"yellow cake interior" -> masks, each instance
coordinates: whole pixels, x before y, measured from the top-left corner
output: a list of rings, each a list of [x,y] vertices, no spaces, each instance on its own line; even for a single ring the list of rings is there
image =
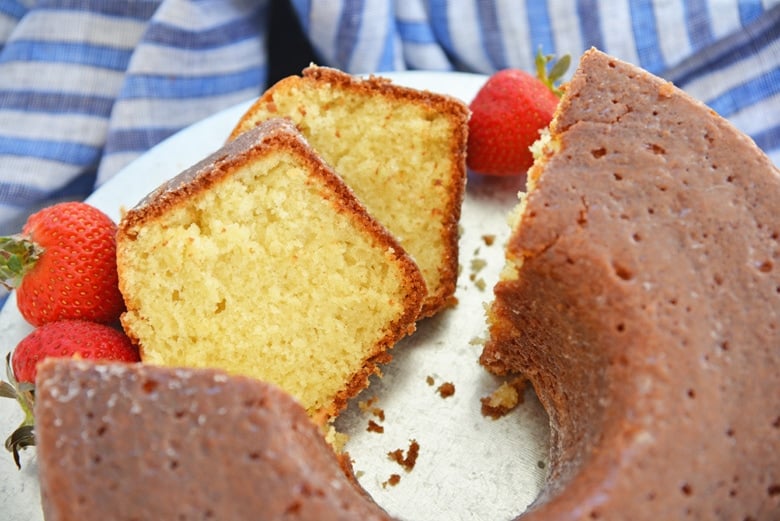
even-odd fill
[[[295,155],[279,150],[246,165],[208,190],[199,193],[134,230],[136,239],[122,243],[119,253],[125,295],[132,295],[122,325],[140,341],[144,361],[161,365],[222,368],[275,383],[295,396],[310,413],[322,407],[363,367],[367,358],[376,354],[377,346],[388,333],[388,326],[403,313],[403,282],[386,249],[377,248],[372,237],[357,228],[322,186],[308,177]]]
[[[269,90],[247,114],[236,131],[245,130],[268,118],[282,116],[290,118],[318,153],[341,175],[374,217],[390,230],[419,266],[429,291],[429,314],[441,309],[454,291],[457,257],[455,230],[460,208],[460,198],[465,178],[452,173],[464,171],[456,162],[463,159],[453,151],[453,138],[463,132],[456,127],[466,121],[438,111],[427,104],[378,94],[370,95],[364,90],[346,88],[340,85],[291,77]]]

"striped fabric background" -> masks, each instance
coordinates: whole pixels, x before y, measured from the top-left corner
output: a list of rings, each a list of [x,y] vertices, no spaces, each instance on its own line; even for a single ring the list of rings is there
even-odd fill
[[[222,109],[257,95],[266,80],[266,38],[269,1],[249,0],[235,1],[141,0],[54,0],[31,2],[0,0],[0,234],[17,232],[28,212],[61,199],[83,198],[144,151],[181,128]]]
[[[83,198],[144,151],[181,128],[219,110],[258,95],[267,86],[269,51],[267,43],[274,0],[0,0],[0,235],[16,232],[30,211],[62,199]],[[780,0],[338,0],[290,0],[302,28],[316,52],[317,62],[357,73],[410,69],[455,70],[488,73],[507,66],[532,70],[533,56],[540,45],[545,53],[578,55],[591,45],[668,78],[727,117],[748,134],[780,165]]]
[[[312,0],[292,0],[318,52],[327,60],[353,72],[404,69],[462,70],[486,73],[511,66],[533,71],[533,53],[540,45],[545,53],[579,55],[591,45],[670,80],[703,101],[748,134],[768,153],[775,163],[780,165],[780,0],[569,0],[523,1],[431,0],[427,1],[347,0],[340,2],[316,2]],[[395,4],[394,19],[388,13]]]

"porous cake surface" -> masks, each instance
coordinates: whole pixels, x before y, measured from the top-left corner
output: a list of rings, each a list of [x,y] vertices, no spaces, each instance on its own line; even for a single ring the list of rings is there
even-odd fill
[[[139,343],[143,362],[172,366],[213,367],[269,381],[291,393],[310,413],[331,416],[345,405],[346,400],[367,385],[367,377],[377,370],[376,363],[389,359],[387,351],[399,339],[413,330],[426,289],[418,268],[393,237],[367,213],[342,180],[321,161],[289,122],[276,119],[250,131],[164,185],[124,216],[119,226],[117,254],[120,286],[128,308],[121,321],[128,334]]]
[[[551,466],[547,488],[523,519],[543,520],[606,519],[731,519],[772,520],[780,518],[780,216],[780,172],[754,144],[715,113],[665,81],[593,49],[585,54],[565,93],[551,127],[550,139],[529,175],[528,191],[516,212],[507,253],[508,262],[489,311],[490,335],[480,361],[495,373],[519,372],[528,376],[550,416],[552,431]]]
[[[391,231],[419,265],[426,282],[428,293],[421,316],[429,316],[454,302],[458,255],[458,224],[464,192],[468,110],[462,102],[451,97],[398,86],[378,77],[360,79],[331,68],[311,66],[302,75],[286,78],[270,88],[246,113],[233,131],[234,137],[268,118],[283,116],[291,119],[316,150],[345,180],[372,214]]]
[[[304,410],[287,394],[267,383],[214,370],[155,367],[143,364],[95,364],[84,361],[48,359],[40,366],[36,390],[36,436],[43,510],[47,521],[215,519],[219,520],[280,519],[317,520],[379,520],[388,518],[343,472],[336,457]]]

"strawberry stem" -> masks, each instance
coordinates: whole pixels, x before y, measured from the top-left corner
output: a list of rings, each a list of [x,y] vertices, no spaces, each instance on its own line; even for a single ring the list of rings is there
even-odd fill
[[[25,415],[24,419],[17,429],[5,440],[5,448],[13,454],[13,458],[17,468],[21,469],[19,451],[29,446],[35,445],[34,426],[34,384],[27,382],[17,382],[11,368],[10,357],[10,352],[6,358],[6,370],[8,382],[0,381],[0,397],[14,398],[19,403]]]
[[[561,97],[563,91],[556,85],[563,77],[570,66],[571,58],[569,54],[564,55],[558,60],[554,62],[554,55],[544,55],[540,46],[535,59],[536,72],[538,79],[550,89],[557,97]],[[548,66],[552,63],[551,67]]]
[[[19,286],[23,277],[33,266],[43,252],[42,248],[28,238],[21,235],[11,235],[13,236],[0,237],[0,282],[5,288],[10,290]]]

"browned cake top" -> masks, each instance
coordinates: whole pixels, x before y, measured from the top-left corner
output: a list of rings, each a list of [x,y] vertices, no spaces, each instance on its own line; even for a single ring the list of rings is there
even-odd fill
[[[38,374],[36,421],[44,512],[47,520],[169,519],[386,519],[385,514],[346,478],[334,454],[301,407],[286,394],[269,384],[242,377],[229,377],[218,371],[163,368],[143,365],[98,364],[69,360],[50,360],[42,365]]]
[[[523,260],[518,277],[497,284],[490,339],[481,360],[492,370],[528,373],[551,417],[554,431],[551,479],[536,514],[542,519],[573,519],[585,513],[597,518],[631,514],[631,519],[711,518],[770,519],[780,511],[777,486],[780,481],[780,306],[780,219],[776,211],[780,196],[780,173],[756,146],[723,119],[667,82],[596,51],[589,51],[571,82],[552,128],[552,147],[558,149],[530,174],[536,182],[509,245],[508,257]]]
[[[162,184],[143,199],[123,217],[120,228],[127,230],[139,223],[160,215],[170,206],[186,200],[194,193],[209,189],[216,182],[239,166],[250,163],[258,155],[266,154],[281,147],[294,150],[299,154],[310,157],[310,163],[315,171],[324,170],[303,138],[297,131],[292,123],[282,118],[273,118],[237,139],[224,143],[222,147]]]
[[[460,100],[449,95],[411,88],[395,84],[388,78],[372,75],[365,78],[356,77],[334,68],[319,66],[309,66],[303,70],[302,76],[338,85],[345,86],[369,94],[375,94],[379,93],[388,97],[409,102],[425,104],[430,106],[440,113],[452,117],[458,121],[466,121],[469,116],[468,107]]]

